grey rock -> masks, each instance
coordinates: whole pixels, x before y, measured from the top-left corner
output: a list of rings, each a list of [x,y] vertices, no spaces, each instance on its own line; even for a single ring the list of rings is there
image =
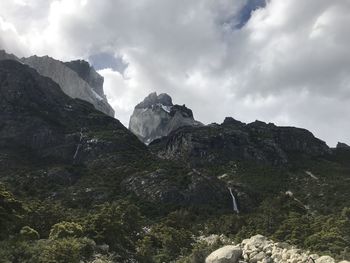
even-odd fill
[[[77,73],[82,79],[86,81],[97,94],[106,100],[106,96],[103,89],[104,78],[96,72],[94,68],[86,61],[82,60],[73,60],[75,61],[65,62],[64,64]]]
[[[335,263],[335,261],[332,257],[328,256],[322,256],[314,261],[317,263]]]
[[[77,72],[73,70],[62,62],[47,56],[41,57],[35,56],[25,58],[21,58],[22,62],[37,70],[41,75],[51,78],[54,81],[60,86],[64,93],[65,93],[72,98],[78,98],[93,104],[95,108],[109,115],[110,116],[114,117],[114,111],[108,103],[106,98],[98,86],[98,80],[97,81],[95,89],[85,80],[79,76]],[[88,81],[93,82],[93,78],[98,79],[96,75],[91,69],[90,73],[96,76],[88,76]]]
[[[129,129],[142,141],[147,144],[158,138],[160,138],[169,134],[180,127],[185,126],[201,126],[202,124],[194,119],[192,111],[185,106],[173,105],[171,97],[166,94],[158,94],[154,92],[149,95],[141,102],[135,108],[129,122]]]
[[[6,53],[6,51],[4,50],[0,50],[0,60],[14,60],[19,61],[21,60],[17,57],[15,55]]]
[[[35,56],[19,59],[15,55],[6,53],[4,50],[0,50],[0,60],[14,60],[28,65],[35,69],[42,75],[50,78],[58,84],[59,84],[64,93],[73,98],[78,98],[93,104],[95,108],[105,113],[110,116],[114,117],[114,109],[109,105],[103,90],[103,85],[104,79],[90,66],[88,62],[82,60],[78,60],[64,63],[47,56],[41,57]]]
[[[238,263],[242,255],[242,250],[236,246],[231,245],[227,245],[213,252],[206,258],[205,263]]]

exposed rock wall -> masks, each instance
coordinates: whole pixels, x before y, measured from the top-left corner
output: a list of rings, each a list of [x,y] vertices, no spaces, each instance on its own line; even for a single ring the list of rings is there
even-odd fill
[[[177,105],[173,105],[171,97],[166,94],[160,94],[152,93],[135,107],[134,111],[131,117],[130,116],[129,128],[140,140],[147,144],[158,138],[168,135],[171,132],[183,126],[201,126],[202,124],[194,119],[192,111],[183,105],[184,106]]]
[[[114,117],[114,111],[108,103],[105,96],[99,91],[102,96],[97,93],[94,88],[90,86],[88,82],[79,76],[78,73],[73,70],[60,61],[59,61],[47,56],[41,57],[35,56],[30,57],[21,59],[24,63],[35,69],[42,75],[50,78],[58,84],[64,92],[69,96],[73,98],[78,98],[84,100],[93,104],[95,108],[113,117]]]

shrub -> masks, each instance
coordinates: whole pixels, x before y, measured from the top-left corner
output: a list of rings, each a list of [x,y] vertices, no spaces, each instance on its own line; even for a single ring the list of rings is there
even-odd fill
[[[83,229],[82,226],[76,223],[72,222],[64,222],[66,221],[55,224],[50,231],[49,239],[56,239],[70,237],[81,237],[83,233]]]
[[[20,235],[23,240],[38,240],[40,237],[39,233],[35,230],[32,228],[28,226],[24,226],[20,231]]]

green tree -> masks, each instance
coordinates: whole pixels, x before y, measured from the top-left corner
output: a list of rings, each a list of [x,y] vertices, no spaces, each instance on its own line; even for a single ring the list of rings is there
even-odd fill
[[[24,212],[23,204],[15,198],[12,193],[6,190],[4,186],[0,184],[0,240],[5,239],[10,233],[15,233],[19,226]]]

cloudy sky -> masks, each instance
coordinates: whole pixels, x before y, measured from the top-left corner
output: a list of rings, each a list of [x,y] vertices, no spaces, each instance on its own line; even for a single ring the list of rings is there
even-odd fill
[[[116,117],[126,124],[135,105],[152,91],[165,92],[171,95],[175,103],[184,104],[192,109],[197,119],[205,123],[217,122],[221,123],[226,115],[247,122],[257,119],[278,124],[305,127],[332,146],[338,141],[350,142],[350,0],[249,0],[56,0],[0,0],[0,47],[18,56],[47,55],[63,60],[83,58],[90,61],[105,78],[105,90],[111,104],[116,109]]]

